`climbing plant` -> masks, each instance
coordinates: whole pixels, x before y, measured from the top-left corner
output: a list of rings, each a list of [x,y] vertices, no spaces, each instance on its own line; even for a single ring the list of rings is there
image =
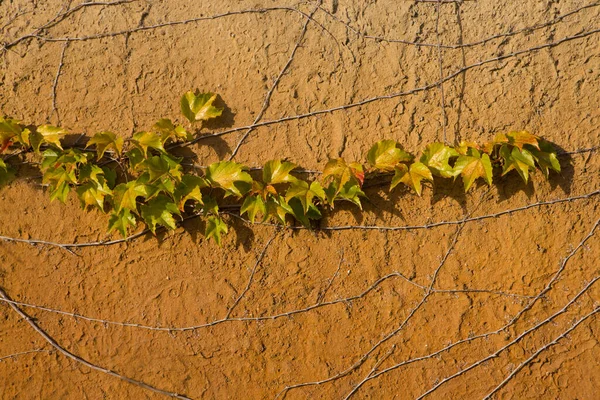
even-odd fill
[[[40,169],[51,200],[66,201],[70,192],[74,191],[84,209],[96,209],[108,214],[108,232],[116,231],[125,236],[143,222],[153,234],[159,226],[172,230],[185,213],[197,213],[206,219],[205,236],[218,242],[229,229],[219,214],[224,200],[231,197],[251,222],[272,220],[283,225],[294,220],[309,228],[311,221],[321,219],[324,206],[334,208],[337,202],[350,202],[362,209],[361,199],[367,198],[363,188],[365,180],[383,176],[391,176],[390,191],[401,185],[406,185],[420,197],[424,185],[433,185],[435,177],[462,181],[466,193],[477,179],[492,185],[495,174],[505,175],[513,170],[527,183],[531,172],[538,170],[548,179],[550,171],[561,172],[555,148],[546,140],[525,131],[498,134],[493,140],[482,145],[465,140],[455,147],[439,142],[428,144],[417,158],[392,139],[376,142],[367,153],[367,163],[349,162],[341,158],[329,160],[317,180],[302,180],[294,172],[298,165],[284,160],[270,160],[265,163],[260,177],[253,177],[247,167],[233,161],[218,161],[201,170],[188,168],[181,164],[183,160],[169,151],[173,144],[194,140],[193,127],[207,120],[220,117],[223,110],[213,105],[218,95],[211,93],[195,93],[190,91],[183,95],[180,102],[181,111],[192,129],[176,124],[171,119],[159,119],[149,131],[138,132],[126,140],[109,131],[96,133],[83,148],[63,146],[62,139],[68,131],[51,125],[30,126],[8,117],[0,118],[0,154],[10,149],[20,153],[33,152],[39,159]],[[0,184],[5,184],[15,177],[14,169],[0,157]]]

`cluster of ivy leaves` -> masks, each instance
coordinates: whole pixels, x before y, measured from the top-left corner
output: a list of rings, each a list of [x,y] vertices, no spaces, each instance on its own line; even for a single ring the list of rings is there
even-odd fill
[[[477,179],[483,179],[488,185],[492,185],[494,169],[501,170],[501,176],[515,170],[527,183],[531,172],[539,169],[547,178],[551,170],[561,172],[554,147],[542,138],[524,131],[501,134],[482,146],[472,142],[462,142],[455,147],[440,143],[429,143],[418,158],[405,150],[394,139],[376,142],[367,154],[367,165],[338,158],[328,161],[319,180],[305,181],[292,174],[297,165],[283,160],[270,160],[263,165],[261,179],[254,179],[244,165],[231,161],[221,161],[211,164],[201,173],[185,170],[181,159],[167,150],[172,143],[193,140],[193,135],[181,125],[176,125],[169,119],[160,119],[150,130],[136,133],[127,141],[111,132],[98,132],[89,140],[85,149],[72,147],[64,149],[60,139],[68,132],[61,128],[48,125],[27,126],[16,120],[0,117],[0,154],[9,148],[22,152],[33,152],[41,158],[40,168],[51,198],[64,202],[73,189],[85,209],[97,209],[109,215],[108,232],[117,231],[126,236],[142,222],[154,233],[158,227],[174,229],[184,213],[196,213],[206,218],[205,236],[218,242],[229,229],[221,217],[219,203],[230,196],[240,205],[240,215],[246,215],[251,222],[273,220],[283,225],[293,219],[308,227],[322,216],[323,207],[334,207],[338,201],[349,201],[362,209],[361,199],[367,198],[362,189],[365,180],[380,175],[392,175],[390,190],[403,183],[420,196],[425,183],[433,184],[434,176],[456,180],[460,176],[466,193]],[[190,91],[182,96],[180,104],[182,113],[191,125],[221,116],[223,110],[213,105],[217,96],[212,93],[196,94]],[[0,157],[0,184],[8,182],[14,175],[12,168]]]

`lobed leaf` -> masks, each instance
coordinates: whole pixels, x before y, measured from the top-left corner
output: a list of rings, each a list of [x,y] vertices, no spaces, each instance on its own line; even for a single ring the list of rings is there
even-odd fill
[[[14,173],[13,172],[6,164],[4,160],[0,158],[0,187],[5,185],[11,181],[14,177]]]
[[[324,182],[331,181],[336,183],[336,187],[340,190],[349,182],[353,182],[361,187],[364,181],[364,173],[363,166],[360,164],[355,162],[347,164],[344,159],[341,158],[329,160],[324,169],[322,176],[322,181]]]
[[[102,158],[104,154],[107,149],[112,149],[116,152],[118,156],[121,156],[122,151],[124,142],[123,138],[117,137],[114,133],[107,131],[97,133],[91,138],[86,147],[94,145],[96,146],[97,158],[98,160]]]
[[[116,186],[113,191],[114,205],[116,211],[119,212],[123,209],[128,209],[133,211],[137,211],[137,197],[150,197],[150,187],[143,181],[134,180],[127,183],[122,183]]]
[[[524,145],[529,145],[534,147],[539,150],[539,137],[530,133],[526,131],[515,131],[505,134],[500,134],[496,135],[495,142],[501,144],[506,143],[517,147],[522,150]]]
[[[372,168],[381,171],[393,171],[396,165],[401,162],[410,162],[415,157],[403,150],[397,142],[393,140],[383,140],[374,144],[367,154],[367,158]]]
[[[245,198],[240,210],[240,214],[247,213],[248,217],[253,224],[254,224],[256,215],[260,213],[261,214],[266,217],[267,213],[267,210],[265,202],[261,196],[249,196]]]
[[[115,210],[111,215],[109,221],[109,227],[108,234],[115,230],[119,231],[123,237],[127,237],[127,235],[129,228],[135,228],[136,224],[137,224],[136,219],[129,209],[124,208],[117,212]]]
[[[286,223],[285,219],[287,214],[293,215],[294,212],[285,199],[285,198],[279,195],[271,196],[265,201],[267,216],[268,216],[273,218],[282,224]]]
[[[326,196],[324,191],[322,187],[319,182],[313,181],[310,185],[306,182],[301,180],[297,180],[296,182],[293,182],[286,192],[286,201],[289,203],[291,199],[296,198],[300,201],[303,207],[304,213],[308,212],[309,207],[315,197],[324,202]]]
[[[488,185],[492,185],[492,168],[491,161],[488,154],[484,153],[482,154],[475,149],[471,148],[467,155],[461,155],[457,160],[454,167],[454,171],[456,175],[461,175],[466,193],[477,178],[484,178]]]
[[[179,209],[183,211],[185,203],[189,200],[194,200],[202,204],[203,200],[201,189],[208,186],[208,183],[203,178],[193,175],[185,174],[181,179],[174,192],[174,197]]]
[[[455,149],[445,145],[444,143],[432,143],[427,146],[420,159],[420,162],[429,167],[432,172],[436,175],[446,178],[454,177],[455,173],[452,166],[449,163],[451,158],[458,157],[459,153]]]
[[[163,118],[156,122],[153,127],[153,130],[160,135],[163,146],[167,140],[172,138],[177,139],[187,140],[191,138],[191,135],[181,125],[175,126],[170,119],[165,119]]]
[[[206,172],[206,178],[211,184],[226,190],[226,196],[233,195],[240,197],[251,189],[253,180],[249,174],[245,171],[246,167],[240,164],[230,161],[223,161],[210,164]]]
[[[222,108],[213,107],[213,103],[216,99],[218,95],[211,93],[201,93],[197,95],[193,91],[189,91],[183,95],[180,102],[181,110],[183,114],[190,122],[203,121],[220,116],[223,110]]]
[[[10,144],[13,139],[22,137],[22,133],[23,129],[18,120],[7,118],[0,118],[0,153],[2,153]],[[29,146],[29,142],[27,140],[27,147]]]
[[[228,227],[220,217],[212,216],[207,219],[205,234],[207,239],[214,239],[217,244],[221,247],[221,235],[228,232]]]
[[[532,155],[536,162],[538,166],[546,178],[550,177],[549,176],[549,171],[552,170],[559,172],[561,171],[561,167],[559,162],[554,147],[547,141],[539,140],[539,150],[534,148],[530,148],[528,149]]]
[[[39,125],[35,131],[29,133],[29,140],[35,152],[39,152],[40,146],[45,143],[53,145],[62,150],[60,139],[68,132],[61,128],[49,125]]]
[[[271,160],[264,164],[263,173],[263,182],[267,184],[272,184],[285,183],[292,182],[298,180],[289,173],[298,166],[292,163],[279,160]]]
[[[524,148],[520,149],[516,147],[511,148],[507,145],[503,145],[500,149],[500,155],[504,162],[502,175],[504,175],[512,170],[516,170],[524,181],[527,184],[529,177],[529,171],[535,169],[535,161],[531,152]]]
[[[399,164],[395,169],[395,174],[392,180],[390,189],[394,189],[399,183],[403,183],[410,187],[420,196],[422,192],[422,181],[424,180],[433,181],[433,177],[430,169],[424,164],[420,162],[414,162],[408,167],[404,164]]]
[[[140,209],[141,215],[151,231],[155,233],[157,224],[172,230],[176,229],[176,222],[172,214],[180,215],[180,211],[173,201],[168,197],[164,195],[159,195],[141,206]]]
[[[152,132],[138,132],[133,135],[132,142],[137,147],[142,151],[144,158],[148,157],[147,156],[148,148],[152,148],[161,152],[165,152],[161,138],[159,134]]]

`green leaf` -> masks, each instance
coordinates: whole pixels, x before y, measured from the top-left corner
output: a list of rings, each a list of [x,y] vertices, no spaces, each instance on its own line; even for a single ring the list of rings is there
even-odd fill
[[[115,170],[107,167],[102,167],[103,173],[104,171],[104,176],[106,180],[107,186],[111,189],[115,188],[117,174]]]
[[[360,164],[355,162],[348,164],[342,158],[329,160],[324,169],[322,176],[322,182],[333,181],[336,185],[339,192],[347,183],[351,182],[360,186],[364,181],[364,175],[363,166]]]
[[[0,118],[0,142],[2,150],[9,145],[10,141],[14,138],[20,136],[23,130],[21,124],[20,126],[19,121],[8,118]]]
[[[202,204],[203,200],[201,189],[208,186],[207,182],[203,178],[193,175],[186,175],[188,174],[182,176],[181,182],[177,186],[174,193],[174,197],[178,205],[179,209],[183,211],[185,203],[189,200],[195,200]]]
[[[310,185],[306,182],[301,180],[297,180],[296,182],[293,182],[286,192],[286,199],[288,204],[293,197],[299,199],[303,207],[305,213],[308,212],[309,207],[315,197],[324,202],[326,196],[324,191],[322,187],[319,182],[313,181]]]
[[[123,237],[127,237],[127,233],[130,228],[135,228],[136,224],[136,219],[134,215],[132,215],[130,210],[126,208],[122,208],[119,212],[113,212],[110,217],[109,222],[109,229],[108,233],[110,233],[114,230],[118,230]]]
[[[450,166],[449,162],[451,158],[459,156],[459,153],[454,149],[442,143],[432,143],[427,146],[420,159],[421,163],[422,163],[430,168],[434,174],[445,178],[449,178],[455,176],[452,165]]]
[[[140,207],[141,216],[144,220],[152,232],[155,233],[157,224],[173,230],[176,229],[176,222],[172,214],[180,215],[180,211],[170,198],[164,195],[160,195]]]
[[[517,147],[513,147],[512,151],[508,145],[503,145],[500,149],[500,155],[504,162],[502,176],[514,169],[518,172],[526,184],[529,178],[529,171],[535,169],[535,161],[531,152],[523,148],[521,150]]]
[[[397,142],[393,140],[384,140],[376,143],[373,146],[369,151],[367,155],[368,160],[372,168],[381,171],[393,171],[396,165],[401,162],[412,162],[413,156],[403,150]]]
[[[533,148],[528,148],[535,160],[538,166],[547,179],[549,176],[549,170],[551,169],[557,172],[561,172],[561,167],[554,148],[549,142],[541,140],[539,143],[540,150]]]
[[[5,164],[4,160],[0,159],[0,187],[5,185],[11,181],[14,178],[14,174],[10,168]]]
[[[285,218],[287,214],[293,215],[294,213],[292,209],[283,197],[279,195],[274,196],[269,196],[266,201],[266,205],[267,215],[275,219],[282,224],[285,224],[286,222]]]
[[[266,216],[267,212],[266,211],[266,205],[262,197],[258,196],[247,196],[244,201],[241,208],[240,213],[241,214],[247,213],[249,218],[252,223],[254,223],[256,215],[259,213]]]
[[[480,147],[474,142],[470,141],[461,141],[460,144],[454,149],[461,155],[469,155],[473,150],[478,151],[479,151]]]
[[[506,134],[498,134],[495,139],[495,143],[507,143],[522,149],[524,145],[529,145],[534,147],[539,150],[539,145],[538,143],[539,137],[530,133],[526,131],[519,131],[517,132],[510,132]]]
[[[220,217],[212,216],[207,219],[205,235],[207,239],[214,239],[217,244],[221,247],[221,235],[228,232],[228,227]]]
[[[84,183],[90,181],[95,183],[99,183],[99,180],[105,172],[105,170],[93,164],[84,164],[79,170],[79,182]]]
[[[211,93],[202,93],[195,95],[191,90],[182,96],[180,104],[182,113],[190,122],[203,121],[220,116],[223,110],[222,108],[217,108],[212,105],[218,95]]]
[[[408,167],[403,164],[396,166],[395,170],[395,174],[392,180],[390,189],[395,188],[399,183],[403,183],[412,188],[420,197],[422,192],[422,181],[424,180],[433,181],[433,177],[430,169],[424,164],[420,162],[415,162]]]
[[[48,184],[51,192],[50,197],[51,201],[57,199],[65,204],[70,188],[70,184],[76,184],[77,182],[75,163],[71,165],[65,166],[61,165],[55,168],[49,168],[45,170],[43,177],[42,183]]]
[[[129,167],[133,170],[137,170],[141,164],[142,164],[145,159],[145,155],[142,151],[142,150],[136,147],[126,152],[126,155],[129,161]]]
[[[154,131],[160,134],[163,145],[167,140],[171,138],[187,140],[191,135],[180,125],[176,127],[174,125],[170,119],[161,119],[155,123],[153,127]]]
[[[68,132],[61,128],[48,125],[42,125],[37,127],[35,131],[30,133],[29,138],[31,144],[35,152],[39,152],[40,146],[45,143],[51,144],[56,146],[57,148],[62,149],[60,138],[64,136]]]
[[[107,185],[103,176],[98,176],[95,181],[90,181],[76,188],[76,192],[84,209],[88,206],[96,207],[104,213],[104,201],[106,196],[110,196],[112,193]]]
[[[222,161],[216,163],[210,164],[206,172],[206,179],[212,184],[225,190],[226,192],[226,197],[229,195],[234,195],[240,197],[251,189],[252,185],[252,177],[245,171],[246,167],[240,164],[230,161]]]
[[[357,183],[352,181],[347,182],[342,188],[338,188],[338,183],[334,181],[325,189],[325,192],[328,204],[334,208],[334,202],[338,200],[342,200],[349,201],[353,203],[362,209],[362,204],[360,198],[361,197],[367,198],[365,194]]]
[[[454,167],[454,171],[456,175],[460,174],[464,184],[465,192],[467,192],[475,180],[480,177],[484,178],[488,185],[492,185],[492,168],[489,156],[485,153],[481,154],[475,149],[470,149],[467,155],[461,155],[457,160]]]
[[[200,207],[196,207],[198,208],[202,211],[203,215],[210,215],[210,214],[218,216],[219,212],[219,207],[217,202],[215,198],[209,195],[204,195],[202,199],[202,203]]]
[[[272,160],[267,162],[264,166],[263,171],[263,182],[267,184],[272,184],[292,182],[298,179],[291,175],[290,176],[290,171],[297,167],[294,163],[286,162],[279,160]]]
[[[164,154],[159,155],[161,156],[153,156],[148,158],[140,164],[140,167],[147,171],[149,174],[149,181],[152,182],[165,175],[168,175],[176,179],[181,179],[181,171],[180,160],[175,159]]]
[[[304,226],[308,228],[311,228],[310,220],[316,220],[321,219],[322,216],[319,210],[314,204],[310,203],[307,210],[304,209],[304,206],[300,199],[296,198],[291,198],[288,204],[291,208],[293,217]]]
[[[161,136],[156,133],[152,132],[139,132],[134,134],[132,138],[132,142],[141,150],[146,159],[148,148],[152,148],[157,150],[161,152],[165,152],[161,138]]]
[[[113,192],[115,210],[118,212],[125,208],[133,211],[137,211],[137,197],[148,197],[150,193],[150,187],[143,181],[134,180],[127,183],[122,183],[116,186]]]
[[[118,156],[121,156],[124,141],[122,137],[117,137],[114,133],[106,131],[97,133],[91,138],[86,147],[86,148],[92,145],[96,145],[97,157],[98,160],[103,157],[104,153],[107,149],[112,149],[116,152]]]
[[[53,185],[50,186],[51,190],[50,199],[52,201],[57,199],[63,203],[65,203],[69,192],[70,191],[70,187],[68,183],[66,182],[60,182],[59,184]]]

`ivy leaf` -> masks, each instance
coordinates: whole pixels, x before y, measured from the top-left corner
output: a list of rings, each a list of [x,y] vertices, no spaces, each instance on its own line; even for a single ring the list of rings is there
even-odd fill
[[[140,164],[149,174],[149,181],[152,182],[167,174],[176,179],[181,179],[181,171],[180,160],[175,159],[164,154],[159,155],[161,156],[153,156],[148,158]]]
[[[9,145],[12,139],[21,135],[23,129],[17,120],[15,120],[8,118],[0,118],[0,140],[1,148],[0,153],[2,153]],[[27,142],[27,146],[29,145]]]
[[[161,119],[155,123],[153,127],[153,130],[160,134],[163,145],[169,138],[173,137],[176,139],[180,139],[187,140],[191,135],[180,125],[176,127],[174,125],[170,119]]]
[[[334,202],[337,200],[344,200],[349,201],[353,203],[362,209],[362,205],[360,197],[366,197],[365,193],[361,189],[359,185],[355,182],[350,181],[345,184],[342,188],[339,188],[337,182],[333,181],[325,190],[325,192],[328,204],[334,208]]]
[[[471,148],[467,155],[461,155],[457,160],[455,164],[454,169],[456,175],[460,174],[464,184],[465,192],[467,192],[475,180],[480,177],[484,178],[488,185],[492,185],[492,168],[490,159],[487,153],[480,154],[478,150]]]
[[[97,157],[98,160],[103,157],[104,153],[107,149],[112,148],[116,152],[118,156],[121,156],[124,141],[122,137],[117,137],[114,133],[106,131],[97,133],[91,138],[86,147],[86,148],[92,145],[96,145]]]
[[[35,152],[39,152],[40,147],[43,143],[47,143],[55,145],[58,148],[62,150],[62,147],[60,142],[60,138],[64,136],[68,132],[61,128],[48,125],[39,125],[37,129],[29,134],[29,139],[32,146]]]
[[[461,141],[459,145],[455,148],[457,152],[461,155],[468,155],[468,154],[471,150],[472,149],[478,151],[480,150],[480,148],[475,142],[469,141]]]
[[[152,148],[157,150],[161,152],[165,152],[162,141],[160,135],[153,132],[139,132],[134,134],[132,138],[132,142],[141,150],[146,159],[148,148]]]
[[[140,165],[142,164],[145,159],[145,156],[141,149],[140,149],[136,147],[126,152],[126,156],[127,156],[129,162],[129,166],[131,170],[138,170]]]
[[[310,220],[319,220],[322,216],[318,208],[314,204],[310,203],[308,209],[305,210],[303,204],[301,200],[297,198],[291,198],[288,204],[291,208],[293,217],[304,226],[308,228],[311,228]]]
[[[8,167],[4,161],[0,157],[0,187],[3,186],[12,180],[14,176],[14,174]]]
[[[180,215],[180,211],[170,198],[164,195],[160,195],[140,207],[141,216],[144,220],[152,232],[155,233],[157,224],[172,230],[176,229],[176,222],[172,214]]]
[[[215,198],[211,196],[207,195],[204,195],[202,199],[202,203],[200,207],[197,206],[204,215],[208,215],[211,214],[217,216],[218,216],[219,212],[219,207],[217,202]]]
[[[549,142],[545,141],[539,141],[540,150],[530,148],[529,150],[534,158],[540,169],[547,179],[549,176],[549,170],[551,169],[557,172],[561,171],[560,163],[559,163],[554,147]]]
[[[283,197],[279,195],[274,196],[270,196],[266,201],[267,215],[274,218],[282,224],[286,224],[285,218],[287,214],[293,215],[294,213],[292,209]]]
[[[189,91],[182,96],[180,104],[182,113],[190,122],[203,121],[220,116],[223,110],[222,108],[217,108],[212,105],[218,95],[211,93],[202,93],[196,96],[193,91]]]
[[[513,147],[511,152],[510,146],[504,145],[500,149],[500,155],[504,160],[503,171],[502,175],[504,175],[513,169],[517,171],[526,184],[529,178],[529,170],[535,168],[535,162],[532,153],[525,149],[524,148],[520,150],[518,147]]]
[[[66,166],[61,165],[55,168],[48,168],[44,173],[42,182],[49,185],[51,193],[49,199],[53,200],[57,199],[65,204],[70,188],[70,184],[77,184],[76,169],[75,164]]]
[[[264,201],[261,196],[249,196],[245,198],[240,211],[241,214],[247,213],[249,218],[252,223],[254,223],[256,215],[259,213],[266,216],[267,212],[266,211],[266,205]]]
[[[373,169],[381,171],[393,171],[396,165],[401,162],[412,162],[413,156],[403,150],[397,142],[393,140],[384,140],[376,143],[373,146],[369,151],[367,155],[368,160]]]
[[[123,237],[127,237],[127,233],[130,227],[135,229],[136,223],[136,219],[134,215],[132,215],[130,210],[126,208],[122,208],[119,212],[113,212],[110,217],[109,222],[109,229],[108,233],[110,233],[114,230],[118,230]]]
[[[226,192],[226,197],[229,195],[234,195],[240,197],[251,189],[253,180],[249,174],[245,171],[246,167],[240,164],[230,161],[223,161],[211,164],[210,164],[206,172],[206,179],[212,184],[225,190]]]
[[[364,183],[364,173],[363,166],[360,164],[355,162],[348,164],[341,158],[338,159],[331,159],[326,165],[322,177],[323,182],[330,180],[334,181],[339,192],[348,182],[352,182],[360,186]]]
[[[539,141],[539,137],[530,133],[526,131],[519,131],[517,132],[510,132],[506,134],[498,134],[495,139],[495,143],[507,143],[514,146],[518,147],[519,149],[523,149],[523,146],[527,144],[532,146],[539,150],[539,146],[538,141]]]
[[[299,199],[303,207],[304,213],[308,212],[309,207],[315,197],[324,202],[326,196],[324,191],[322,187],[319,182],[313,181],[310,185],[306,182],[302,180],[298,180],[292,183],[288,189],[286,195],[286,199],[288,204],[293,197]]]
[[[202,196],[201,189],[208,186],[207,182],[203,178],[193,175],[189,175],[187,174],[183,176],[174,193],[174,197],[178,205],[179,209],[183,211],[185,203],[189,200],[195,200],[202,204],[203,200]]]
[[[207,219],[205,235],[207,239],[214,239],[217,244],[221,247],[221,235],[228,232],[228,228],[222,219],[216,216],[212,216]]]
[[[281,183],[292,182],[298,179],[290,174],[290,170],[291,171],[298,166],[292,163],[279,160],[272,160],[267,162],[264,166],[263,171],[263,182],[267,184],[274,184]]]
[[[392,180],[390,190],[396,187],[399,183],[403,183],[410,187],[420,196],[422,192],[422,181],[425,180],[433,181],[433,177],[430,169],[424,164],[420,162],[415,162],[408,167],[404,164],[401,164],[395,167],[395,174]]]
[[[123,208],[135,211],[137,210],[137,197],[148,197],[150,193],[150,187],[144,182],[139,180],[135,180],[127,183],[122,183],[116,186],[113,192],[115,211],[120,212]]]
[[[88,206],[94,206],[104,212],[104,201],[105,197],[111,195],[112,193],[106,184],[106,182],[103,176],[98,176],[94,181],[90,181],[76,188],[76,192],[84,209]]]
[[[431,169],[434,174],[442,177],[449,178],[455,176],[453,169],[449,164],[450,158],[459,156],[459,153],[454,149],[442,143],[433,143],[428,145],[421,156],[420,161]]]
[[[102,168],[107,185],[111,190],[115,187],[117,175],[116,170],[106,167],[102,167]]]

